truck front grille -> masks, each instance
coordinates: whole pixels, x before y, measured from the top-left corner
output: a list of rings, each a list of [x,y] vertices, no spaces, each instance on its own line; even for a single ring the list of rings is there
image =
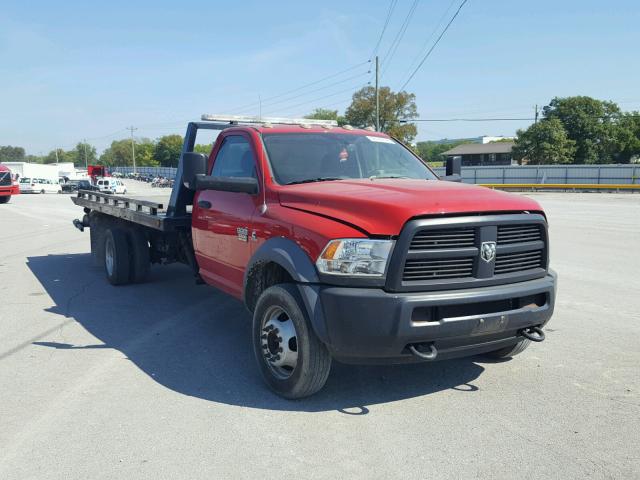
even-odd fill
[[[474,262],[473,258],[461,258],[457,259],[429,260],[407,260],[404,271],[403,280],[407,281],[428,279],[441,278],[460,278],[471,277],[473,273],[473,266]]]
[[[432,230],[425,230],[417,232],[411,241],[410,250],[421,250],[447,248],[473,247],[475,240],[475,230],[472,228],[453,228],[455,229]]]
[[[543,267],[542,263],[543,259],[543,250],[535,250],[521,253],[512,253],[500,254],[496,256],[494,273],[495,275],[513,272],[523,271]]]
[[[395,268],[391,265],[386,287],[395,291],[424,291],[448,288],[460,288],[520,281],[545,275],[547,263],[547,231],[544,217],[536,214],[509,214],[473,217],[415,220],[408,223],[399,238],[396,247],[397,252],[392,260],[398,262]],[[495,247],[495,257],[490,255]]]
[[[528,242],[541,240],[542,238],[541,230],[539,225],[531,224],[527,224],[523,225],[502,225],[498,226],[497,239],[497,244],[508,244]]]

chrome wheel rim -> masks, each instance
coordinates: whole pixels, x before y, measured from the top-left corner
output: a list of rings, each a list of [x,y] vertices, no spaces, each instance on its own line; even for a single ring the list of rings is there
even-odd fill
[[[114,265],[114,251],[113,242],[109,238],[105,245],[105,265],[108,275],[112,277]]]
[[[267,365],[274,375],[281,379],[289,378],[294,372],[297,365],[298,357],[298,347],[297,336],[294,323],[285,310],[278,306],[272,306],[264,314],[260,332],[261,350],[264,359]]]

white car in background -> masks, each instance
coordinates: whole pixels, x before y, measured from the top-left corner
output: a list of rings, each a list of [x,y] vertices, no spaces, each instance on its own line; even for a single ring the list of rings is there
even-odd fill
[[[114,178],[102,178],[97,181],[97,185],[100,192],[104,193],[115,194],[126,194],[127,192],[125,184],[121,180]]]
[[[22,177],[19,181],[19,185],[20,193],[38,193],[42,194],[47,193],[62,193],[61,185],[57,182],[47,179],[38,178]]]

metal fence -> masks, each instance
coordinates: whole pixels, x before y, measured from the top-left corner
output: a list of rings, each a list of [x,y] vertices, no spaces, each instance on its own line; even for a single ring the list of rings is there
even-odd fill
[[[159,176],[171,179],[175,178],[177,169],[172,167],[137,167],[136,170],[140,175],[155,177],[159,177]],[[109,167],[110,172],[119,172],[124,174],[133,173],[133,167]]]
[[[462,173],[463,182],[481,184],[640,184],[640,165],[553,165],[549,166],[494,166],[462,167]],[[439,175],[445,175],[445,167],[433,169]]]
[[[462,167],[462,175],[464,183],[489,184],[640,184],[640,165],[571,165],[565,166],[554,165],[550,166],[491,166]],[[137,172],[141,174],[155,177],[160,176],[173,179],[178,169],[170,167],[138,167]],[[133,171],[133,167],[115,167],[110,171],[117,171],[125,174]],[[438,175],[445,176],[445,167],[441,167],[433,169]]]

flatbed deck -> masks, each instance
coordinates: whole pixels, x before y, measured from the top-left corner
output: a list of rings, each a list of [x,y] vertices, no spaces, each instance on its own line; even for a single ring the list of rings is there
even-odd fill
[[[111,216],[125,220],[161,231],[173,231],[177,229],[190,228],[191,222],[191,213],[187,211],[186,215],[168,215],[162,203],[136,198],[118,196],[90,191],[80,190],[72,200],[76,205]]]

